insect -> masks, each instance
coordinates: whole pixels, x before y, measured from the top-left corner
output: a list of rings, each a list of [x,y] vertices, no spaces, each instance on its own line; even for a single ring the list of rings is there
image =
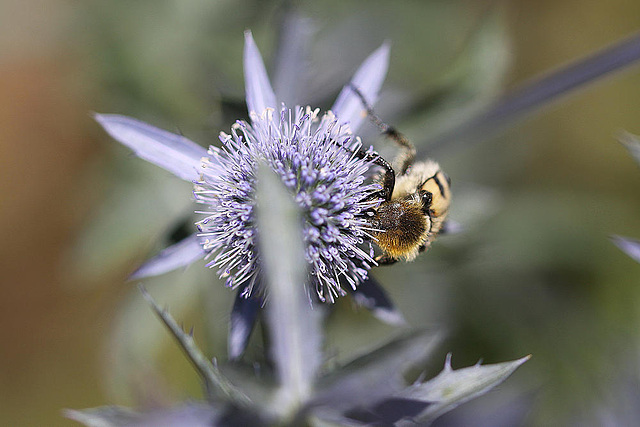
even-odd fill
[[[401,151],[394,161],[395,168],[377,153],[367,152],[360,149],[357,155],[370,159],[373,163],[383,169],[381,176],[377,178],[383,187],[378,196],[383,199],[378,207],[369,213],[373,231],[372,236],[383,253],[375,259],[378,264],[383,265],[393,264],[399,260],[412,261],[421,252],[425,251],[443,228],[450,204],[451,193],[450,189],[451,183],[450,179],[441,169],[437,162],[430,160],[415,162],[416,150],[412,143],[402,134],[382,121],[373,111],[358,88],[352,85],[352,89],[360,98],[368,116],[383,134],[394,140],[400,146]]]

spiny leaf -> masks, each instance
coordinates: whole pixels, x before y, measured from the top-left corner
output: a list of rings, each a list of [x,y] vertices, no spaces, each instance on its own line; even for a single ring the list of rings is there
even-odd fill
[[[335,410],[343,410],[352,409],[360,405],[374,402],[389,397],[398,392],[402,388],[401,374],[409,367],[424,360],[440,341],[440,334],[429,331],[415,331],[406,333],[375,350],[355,359],[341,368],[325,376],[318,381],[316,397],[314,403],[330,407]]]
[[[453,370],[451,366],[451,360],[449,354],[443,371],[435,377],[427,382],[415,384],[403,391],[400,396],[409,399],[420,400],[431,403],[423,413],[409,421],[404,421],[398,424],[404,426],[415,425],[416,420],[424,423],[432,421],[440,415],[453,409],[464,402],[484,394],[502,382],[521,365],[530,358],[530,355],[514,361],[488,365],[476,365],[471,367]]]
[[[205,392],[211,398],[217,390],[218,391],[235,403],[241,406],[246,406],[251,403],[248,397],[225,377],[218,370],[201,352],[195,343],[194,338],[183,330],[166,310],[160,308],[144,287],[140,286],[140,289],[144,297],[175,338],[199,373],[205,385]]]

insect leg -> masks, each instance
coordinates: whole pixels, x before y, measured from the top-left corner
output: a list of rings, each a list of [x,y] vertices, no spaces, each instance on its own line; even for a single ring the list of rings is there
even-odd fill
[[[360,99],[366,111],[367,115],[374,124],[379,128],[382,133],[396,142],[403,150],[397,157],[393,163],[397,165],[401,175],[405,174],[410,165],[415,161],[416,150],[412,143],[401,133],[391,126],[382,121],[375,113],[373,109],[368,103],[361,91],[354,85],[350,83],[349,86]]]
[[[385,200],[390,200],[392,195],[395,184],[395,173],[391,165],[382,157],[378,153],[365,151],[361,145],[355,153],[356,157],[365,160],[370,161],[374,164],[383,168],[384,172],[382,180],[383,188],[381,192],[381,197]]]
[[[387,254],[383,254],[376,257],[375,260],[380,266],[385,265],[390,265],[394,264],[399,260],[397,259],[392,257]]]

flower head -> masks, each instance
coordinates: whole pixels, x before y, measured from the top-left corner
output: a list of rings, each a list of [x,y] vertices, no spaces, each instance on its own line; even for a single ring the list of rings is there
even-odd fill
[[[376,184],[365,184],[365,175],[370,164],[353,154],[360,144],[359,139],[354,138],[347,124],[341,124],[331,112],[318,116],[319,110],[297,108],[294,112],[284,106],[278,115],[268,108],[261,115],[251,112],[251,124],[239,120],[232,128],[231,134],[221,133],[222,150],[212,147],[203,161],[202,179],[195,184],[195,196],[197,201],[207,206],[206,217],[197,223],[205,250],[210,253],[208,266],[218,268],[218,274],[226,279],[227,286],[234,288],[241,287],[247,296],[260,287],[260,256],[257,243],[259,232],[255,225],[255,174],[258,163],[263,160],[280,177],[293,196],[303,215],[304,223],[305,257],[309,265],[310,281],[322,301],[331,300],[345,293],[339,285],[342,278],[353,288],[367,277],[367,270],[373,263],[370,253],[359,247],[370,237],[367,232],[369,225],[363,214],[378,203],[375,193],[381,188]]]

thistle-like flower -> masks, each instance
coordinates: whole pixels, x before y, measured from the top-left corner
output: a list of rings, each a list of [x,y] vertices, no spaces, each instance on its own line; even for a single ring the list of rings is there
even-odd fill
[[[365,214],[379,202],[376,196],[379,185],[365,180],[370,163],[354,154],[363,145],[355,133],[365,118],[363,100],[351,88],[357,86],[368,104],[374,104],[387,69],[389,50],[385,44],[368,57],[339,95],[331,110],[321,114],[316,108],[283,105],[273,91],[261,57],[249,31],[245,35],[244,62],[246,97],[250,121],[236,121],[229,134],[220,133],[221,148],[211,147],[207,150],[183,137],[153,127],[133,119],[117,115],[96,115],[97,119],[111,136],[134,150],[137,155],[193,183],[195,200],[206,207],[198,212],[205,217],[197,223],[198,233],[167,249],[141,267],[132,277],[138,278],[160,274],[205,258],[230,288],[237,289],[239,298],[248,299],[253,295],[262,295],[260,257],[257,242],[260,236],[255,224],[255,173],[258,163],[263,162],[280,177],[303,213],[305,249],[311,294],[316,294],[319,300],[331,302],[348,291],[355,291],[373,265],[370,230]],[[371,308],[383,308],[389,321],[390,303],[378,288],[358,301],[370,303],[372,298],[380,301]],[[363,292],[375,285],[367,284]]]
[[[251,326],[251,312],[256,309],[255,284],[262,284],[261,265],[265,270],[266,281],[274,297],[265,310],[275,376],[270,376],[270,365],[260,372],[265,384],[235,369],[237,364],[214,363],[198,350],[192,335],[184,332],[168,313],[160,308],[145,291],[145,296],[200,373],[208,401],[188,404],[171,409],[139,413],[123,408],[109,407],[67,412],[68,416],[87,425],[287,425],[291,424],[336,425],[428,425],[439,415],[499,384],[529,357],[511,362],[453,370],[448,356],[443,372],[434,378],[403,387],[400,380],[406,365],[423,360],[435,344],[438,336],[426,331],[410,333],[345,365],[322,370],[320,318],[312,312],[299,285],[304,279],[303,260],[321,297],[327,298],[340,294],[342,278],[351,286],[364,277],[372,258],[358,244],[367,237],[367,227],[361,216],[375,200],[375,188],[364,184],[361,178],[369,165],[349,155],[360,143],[354,135],[362,118],[362,102],[349,89],[343,90],[330,113],[320,116],[315,110],[283,107],[274,93],[250,34],[246,34],[245,71],[250,122],[237,122],[229,135],[222,135],[223,148],[206,150],[186,139],[123,116],[97,115],[98,120],[112,136],[133,149],[140,156],[196,184],[195,198],[207,207],[198,233],[171,247],[139,269],[136,277],[155,275],[183,266],[204,256],[239,291],[231,321],[233,329],[235,312],[241,319],[241,326]],[[502,100],[435,141],[436,146],[471,135],[481,135],[597,77],[638,60],[640,37],[636,37],[547,77]],[[350,84],[359,88],[368,104],[373,104],[386,71],[388,48],[382,47],[365,62]],[[386,306],[374,282],[366,280],[356,288],[356,294],[375,300],[371,307],[378,311]],[[282,202],[275,206],[295,205],[287,223],[294,224],[302,216],[303,227],[278,227],[286,209],[261,209],[265,201],[277,198]],[[625,238],[623,250],[636,258],[639,243]],[[262,236],[257,233],[253,219],[255,209]],[[289,248],[278,261],[278,248]],[[276,172],[276,177],[265,171],[264,165]],[[335,199],[321,197],[329,192]],[[234,338],[246,339],[241,332]],[[256,248],[262,248],[264,261]],[[231,348],[230,356],[239,354]]]
[[[239,121],[233,126],[231,134],[221,133],[222,150],[211,147],[202,164],[202,179],[195,184],[195,199],[206,206],[206,218],[197,223],[204,250],[210,254],[208,266],[217,267],[220,277],[226,277],[227,286],[234,288],[241,287],[243,294],[249,295],[260,286],[260,257],[257,244],[259,232],[255,225],[255,193],[256,169],[259,161],[263,161],[280,176],[287,189],[292,193],[304,216],[303,232],[306,245],[305,257],[308,262],[312,285],[321,301],[330,300],[345,293],[339,284],[343,277],[352,289],[367,277],[367,270],[374,262],[369,253],[360,247],[370,237],[366,230],[370,227],[364,213],[378,203],[375,193],[381,188],[376,184],[365,184],[365,175],[370,163],[353,155],[360,142],[353,138],[348,124],[340,124],[337,118],[330,112],[318,118],[318,110],[307,109],[290,110],[284,107],[278,115],[269,108],[259,114],[251,111],[251,123]]]

